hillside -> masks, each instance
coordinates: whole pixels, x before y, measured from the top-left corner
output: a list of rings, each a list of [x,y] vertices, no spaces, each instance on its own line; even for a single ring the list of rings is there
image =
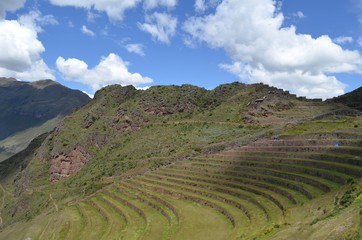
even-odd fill
[[[239,83],[231,83],[209,90],[189,85],[175,86],[156,86],[144,91],[130,86],[109,86],[97,92],[93,100],[64,119],[49,136],[43,135],[33,141],[27,149],[0,165],[0,196],[2,200],[0,212],[0,239],[234,239],[360,239],[362,235],[362,181],[362,113],[342,104],[299,98],[279,89],[260,84],[247,85]]]
[[[362,87],[359,88],[351,92],[341,96],[328,100],[331,102],[341,103],[346,105],[352,108],[358,109],[358,110],[362,111]]]
[[[62,118],[72,112],[74,109],[83,105],[89,101],[89,97],[85,94],[79,91],[69,89],[51,80],[45,80],[33,82],[23,82],[10,78],[0,78],[0,161],[24,149],[32,139],[41,134],[52,129],[59,123]]]

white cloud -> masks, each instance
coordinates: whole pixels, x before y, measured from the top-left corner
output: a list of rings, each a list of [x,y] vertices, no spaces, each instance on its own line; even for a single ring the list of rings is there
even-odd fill
[[[206,0],[196,0],[195,3],[194,8],[195,6],[195,11],[200,12],[202,12],[206,10],[205,1]]]
[[[26,0],[1,0],[0,3],[0,19],[5,18],[6,14],[7,10],[8,11],[12,12],[17,10],[24,6]]]
[[[144,8],[148,10],[155,9],[153,8],[159,7],[163,7],[172,8],[176,6],[178,0],[145,0],[144,3]]]
[[[53,4],[57,6],[69,6],[74,7],[83,8],[89,12],[87,16],[89,21],[95,21],[93,20],[99,16],[93,11],[105,12],[111,20],[119,21],[123,20],[125,11],[137,7],[137,5],[143,2],[144,9],[149,10],[160,7],[173,8],[178,4],[178,0],[48,0]]]
[[[0,55],[0,67],[6,68],[10,70],[19,71],[25,70],[30,67],[33,61],[39,59],[41,53],[45,51],[45,50],[42,44],[37,38],[37,32],[33,29],[28,28],[17,21],[13,20],[10,21],[6,20],[0,22],[0,40],[2,51]]]
[[[145,45],[141,44],[135,43],[137,44],[129,44],[125,45],[126,50],[129,52],[137,54],[141,56],[145,56],[144,50],[144,46]]]
[[[86,35],[91,36],[95,36],[95,33],[89,29],[84,25],[81,27],[81,32]]]
[[[358,51],[349,51],[336,44],[327,36],[317,38],[304,34],[297,34],[294,26],[288,27],[282,27],[284,17],[282,13],[278,13],[273,0],[224,0],[216,9],[215,13],[200,17],[189,18],[183,25],[184,30],[190,34],[194,41],[206,42],[211,48],[223,48],[233,61],[233,65],[220,65],[226,69],[251,82],[258,82],[263,81],[282,88],[311,97],[320,97],[324,98],[336,96],[343,92],[345,86],[332,76],[333,73],[339,73],[352,72],[361,73],[362,58]]]
[[[262,82],[269,85],[288,90],[291,90],[299,96],[307,96],[311,98],[321,98],[325,99],[330,97],[331,92],[336,95],[341,95],[345,92],[343,90],[346,86],[340,82],[333,76],[328,76],[322,73],[312,74],[310,72],[296,71],[292,72],[278,71],[269,71],[261,67],[253,68],[248,65],[244,66],[239,62],[236,62],[230,65],[226,64],[220,64],[219,67],[229,72],[238,76],[242,79],[249,78],[251,83],[258,83]]]
[[[217,6],[221,0],[195,0],[195,4],[194,5],[195,11],[200,13],[206,11],[208,8]]]
[[[301,19],[305,18],[305,16],[303,12],[299,11],[297,12],[293,14],[292,13],[293,17],[295,17]]]
[[[110,19],[115,20],[122,20],[124,16],[124,12],[129,9],[136,7],[139,2],[141,2],[141,0],[50,0],[51,3],[58,6],[67,6],[78,7],[88,9],[88,10],[93,9],[97,11],[104,12],[107,14]]]
[[[43,31],[42,27],[49,25],[56,25],[59,23],[53,15],[47,15],[43,16],[40,11],[35,10],[37,11],[35,11],[30,11],[28,14],[20,16],[18,21],[23,25],[30,29],[32,29],[36,31],[37,32],[41,32]]]
[[[100,15],[91,10],[90,9],[87,13],[87,20],[90,22],[94,22],[98,17],[99,19]]]
[[[117,54],[111,53],[106,57],[102,58],[99,64],[93,68],[90,69],[87,64],[83,61],[78,59],[72,58],[65,60],[64,58],[60,57],[56,60],[56,64],[58,69],[65,79],[72,81],[79,82],[88,85],[95,91],[103,87],[111,84],[132,85],[136,86],[144,84],[151,83],[153,79],[146,77],[144,77],[138,73],[130,73],[127,67],[129,64],[121,59]]]
[[[94,98],[94,94],[91,94],[85,91],[81,91],[86,94],[92,99]]]
[[[146,90],[150,88],[150,86],[147,86],[143,87],[136,87],[137,90]]]
[[[1,48],[0,61],[0,75],[6,77],[13,77],[22,80],[26,80],[30,81],[42,79],[55,79],[51,71],[42,59],[41,55],[45,50],[44,46],[38,39],[37,32],[41,31],[41,27],[36,24],[43,17],[32,14],[20,17],[19,21],[13,20],[4,20],[0,21],[0,44]],[[38,16],[38,20],[34,20],[37,18]]]
[[[7,77],[11,77],[19,80],[26,81],[34,81],[46,79],[50,79],[54,80],[55,78],[51,69],[49,69],[47,65],[43,60],[44,59],[40,59],[33,61],[31,65],[23,71],[16,71],[5,68],[0,68],[0,76]]]
[[[341,36],[339,37],[338,37],[332,40],[336,43],[339,44],[341,44],[352,43],[353,42],[353,38],[351,37],[345,36]]]
[[[160,13],[156,12],[151,15],[146,15],[146,19],[145,17],[146,22],[142,24],[138,22],[138,27],[143,31],[147,32],[152,35],[153,38],[161,42],[166,43],[170,43],[170,38],[171,38],[175,35],[176,31],[177,23],[177,18],[176,18],[169,14],[165,13]]]

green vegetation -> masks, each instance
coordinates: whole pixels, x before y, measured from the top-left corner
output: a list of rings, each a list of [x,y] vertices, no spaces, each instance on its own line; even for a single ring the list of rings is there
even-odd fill
[[[191,86],[153,87],[146,91],[138,91],[132,87],[110,86],[99,91],[91,103],[64,119],[54,132],[31,144],[32,149],[0,164],[0,170],[7,175],[0,178],[1,222],[0,239],[126,239],[357,239],[361,238],[362,210],[362,143],[362,116],[347,116],[342,113],[350,111],[347,107],[301,100],[274,89],[261,85],[247,86],[235,83],[209,91]],[[261,99],[264,95],[271,100],[255,103],[255,99]],[[74,169],[68,166],[79,166]]]
[[[41,126],[29,128],[23,131],[15,133],[14,135],[10,136],[5,139],[0,141],[0,162],[19,152],[27,147],[32,140],[43,133],[47,132],[51,132],[56,126],[56,125],[60,123],[62,119],[62,116],[58,116],[53,119],[47,121],[43,124]]]
[[[353,117],[340,117],[337,119],[331,119],[317,120],[303,123],[296,126],[288,129],[282,134],[289,135],[297,135],[321,133],[338,133],[338,131],[343,131],[343,129],[351,129],[352,132],[354,128],[358,131],[362,126],[362,123],[360,119]]]
[[[341,96],[328,100],[331,102],[341,103],[350,107],[353,108],[357,109],[361,111],[362,109],[362,87],[359,88],[351,92]]]

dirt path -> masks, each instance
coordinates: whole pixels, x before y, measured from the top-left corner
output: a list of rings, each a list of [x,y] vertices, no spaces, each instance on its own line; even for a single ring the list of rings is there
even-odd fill
[[[55,207],[56,211],[58,211],[58,206],[54,200],[51,194],[52,193],[49,193],[49,197]]]

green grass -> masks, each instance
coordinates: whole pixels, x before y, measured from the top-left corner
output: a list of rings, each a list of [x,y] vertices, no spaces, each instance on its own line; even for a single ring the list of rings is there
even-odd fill
[[[337,120],[323,120],[307,122],[299,124],[294,127],[292,127],[283,132],[282,135],[302,135],[306,134],[325,133],[332,133],[337,132],[342,129],[345,128],[355,128],[357,129],[362,127],[362,119],[361,117],[357,118],[351,117],[344,117],[344,118]]]
[[[229,173],[238,171],[227,169],[222,175],[222,168],[241,163],[266,163],[281,166],[290,166],[309,169],[303,165],[294,165],[297,158],[280,157],[281,162],[269,161],[277,157],[269,158],[262,154],[258,161],[254,160],[237,160],[231,156],[225,155],[222,159],[219,154],[212,157],[205,156],[176,162],[168,166],[158,168],[153,172],[124,183],[120,179],[117,184],[122,191],[114,187],[106,187],[106,191],[96,193],[72,206],[61,205],[59,212],[52,213],[41,218],[36,217],[26,223],[16,224],[0,232],[0,237],[19,239],[29,236],[35,239],[117,239],[121,237],[125,239],[143,239],[146,235],[148,239],[300,239],[342,239],[358,239],[360,229],[359,224],[361,217],[358,209],[362,208],[362,182],[355,181],[352,185],[339,187],[321,176],[315,176],[305,173],[294,173],[294,175],[318,181],[331,187],[332,191],[326,194],[307,183],[271,176],[265,179],[273,178],[286,182],[293,182],[311,192],[315,198],[311,200],[299,196],[295,191],[264,180],[242,178]],[[299,201],[297,205],[290,204],[285,197],[269,190],[263,191],[278,199],[284,199],[280,202],[285,206],[286,212],[281,212],[275,204],[263,196],[242,189],[246,186],[256,191],[262,189],[251,184],[239,183],[240,189],[226,184],[235,184],[238,178],[276,186],[293,195]],[[48,194],[51,190],[45,187],[31,190],[38,195],[37,199],[44,199],[45,203],[51,205]],[[177,211],[178,221],[176,221],[174,213],[159,201],[142,192],[148,193],[166,201]],[[250,221],[234,203],[243,204],[251,213]],[[225,209],[235,221],[235,228],[231,223],[215,206]],[[261,204],[266,210],[268,218],[258,206],[237,194],[247,196]],[[141,211],[146,217],[146,223],[142,220],[141,216],[124,201],[128,202]],[[348,205],[340,205],[336,199],[342,199],[348,193]],[[341,176],[347,179],[348,175],[321,169],[320,171]],[[201,173],[198,169],[203,163],[208,163]],[[275,168],[275,172],[290,174],[289,172]],[[349,168],[350,164],[330,164]],[[33,171],[42,164],[32,164]],[[43,204],[42,200],[38,203],[33,201],[32,205]],[[312,163],[319,160],[303,160]],[[250,165],[249,169],[261,167]],[[37,212],[28,212],[33,216]],[[288,157],[289,151],[283,154]],[[327,151],[331,156],[335,153]],[[121,215],[115,209],[122,211]],[[15,228],[21,230],[21,235]],[[283,159],[289,163],[283,163]]]
[[[256,97],[255,88],[240,87],[240,92],[227,95],[233,88],[221,88],[212,92],[187,86],[173,88],[155,87],[146,92],[135,91],[131,88],[109,87],[97,93],[95,101],[65,119],[63,125],[51,135],[33,157],[29,158],[26,166],[20,161],[13,172],[0,181],[5,190],[0,195],[5,200],[0,212],[6,226],[0,230],[0,239],[88,239],[284,239],[322,239],[336,236],[348,239],[357,238],[360,221],[359,210],[362,204],[360,195],[362,182],[356,177],[361,169],[359,131],[362,121],[360,117],[326,117],[321,120],[306,121],[320,114],[328,113],[334,107],[320,103],[299,102],[295,99],[258,105],[253,102]],[[49,170],[52,157],[72,151],[77,146],[83,146],[92,158],[77,174],[57,182],[49,183]],[[343,146],[338,149],[331,149],[328,141],[320,142],[321,147],[314,147],[314,141],[326,135],[329,140],[343,141]],[[251,125],[243,123],[244,114],[254,115],[259,124]],[[266,107],[272,116],[267,118],[257,112]],[[270,139],[275,135],[282,135],[283,140],[278,142]],[[277,110],[285,104],[292,108],[287,110]],[[341,222],[343,218],[350,219],[349,225]],[[289,143],[283,147],[282,141]],[[265,88],[263,94],[269,94]]]
[[[286,217],[287,225],[267,236],[260,239],[311,239],[360,239],[361,227],[361,221],[360,210],[362,206],[361,198],[356,198],[353,203],[349,207],[335,211],[335,204],[334,202],[335,196],[341,195],[348,187],[345,187],[327,194],[321,197],[308,202],[301,206],[290,209]]]
[[[115,199],[108,195],[109,194],[102,193],[101,196],[105,199],[113,204],[117,209],[121,210],[124,214],[127,220],[127,224],[125,229],[122,229],[121,234],[124,238],[125,239],[139,239],[140,235],[142,235],[146,226],[142,218],[131,209]]]
[[[232,226],[218,213],[209,208],[193,202],[189,201],[183,201],[169,200],[178,210],[180,214],[180,220],[179,229],[172,238],[176,240],[189,239],[201,240],[206,239],[231,239],[235,237]]]

